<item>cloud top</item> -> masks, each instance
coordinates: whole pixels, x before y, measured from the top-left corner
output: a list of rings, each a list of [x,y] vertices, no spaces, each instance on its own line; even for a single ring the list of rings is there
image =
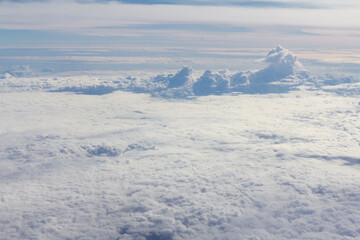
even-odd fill
[[[163,75],[159,75],[147,82],[142,81],[138,81],[131,85],[133,89],[141,90],[143,92],[151,92],[151,94],[171,97],[188,96],[201,96],[215,94],[221,94],[234,92],[251,93],[258,93],[285,92],[294,89],[303,83],[308,76],[302,69],[302,66],[295,54],[285,48],[278,46],[268,52],[264,61],[269,64],[266,68],[256,71],[244,71],[233,73],[226,70],[221,71],[207,70],[199,77],[196,80],[193,76],[193,70],[189,67],[185,67],[175,74]]]
[[[175,88],[184,86],[187,82],[191,79],[193,71],[190,66],[185,66],[187,67],[184,67],[177,73],[173,76],[170,76],[168,80],[168,87],[171,88]]]
[[[50,91],[68,91],[80,94],[87,94],[98,95],[107,94],[119,90],[147,93],[157,96],[172,98],[182,98],[194,96],[219,95],[229,93],[264,94],[269,93],[282,93],[298,89],[301,86],[308,86],[319,89],[324,89],[328,86],[333,86],[351,84],[357,89],[358,78],[350,76],[337,76],[328,74],[324,76],[314,76],[303,70],[302,65],[296,55],[287,49],[279,46],[268,52],[263,61],[268,64],[265,68],[255,71],[249,71],[231,72],[227,70],[219,71],[209,70],[205,70],[202,75],[196,78],[191,67],[186,66],[174,74],[160,74],[154,77],[141,77],[135,78],[127,75],[125,79],[118,79],[112,82],[104,81],[95,83],[87,80],[86,83],[76,82],[72,84],[67,83],[60,86],[58,81],[50,84],[47,80],[45,86],[39,86],[39,88],[49,88]],[[31,77],[33,73],[29,67],[25,66],[16,66],[3,73],[2,77],[4,85],[19,86],[24,85],[26,81],[20,81],[25,77]],[[18,80],[20,85],[13,83]],[[31,86],[32,90],[36,84],[32,84]],[[344,90],[347,95],[349,91]],[[9,80],[9,84],[4,83]],[[353,87],[351,91],[354,92]]]
[[[264,82],[272,82],[277,81],[283,78],[296,74],[296,71],[302,68],[302,64],[298,61],[298,57],[294,54],[288,50],[280,46],[269,51],[264,61],[269,64],[266,68],[262,70],[255,73],[252,77],[252,82],[254,83],[266,81]]]

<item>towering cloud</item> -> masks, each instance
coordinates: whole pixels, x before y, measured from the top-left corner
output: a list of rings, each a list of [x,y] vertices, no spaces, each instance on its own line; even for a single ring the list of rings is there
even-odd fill
[[[269,64],[265,69],[253,72],[248,71],[231,74],[226,71],[214,72],[216,71],[206,70],[202,76],[193,84],[193,91],[194,95],[199,95],[218,94],[235,91],[247,93],[256,93],[279,92],[287,91],[302,82],[303,78],[301,70],[302,66],[297,57],[290,51],[280,46],[269,51],[264,61]]]
[[[192,72],[193,72],[191,68],[187,66],[185,67],[184,67],[177,73],[173,76],[170,76],[168,80],[169,81],[168,86],[170,88],[175,88],[180,87],[186,84],[191,78]]]
[[[273,82],[290,76],[295,75],[297,70],[301,69],[302,66],[297,57],[293,53],[286,49],[280,46],[269,51],[265,59],[265,63],[269,63],[269,66],[264,69],[259,71],[252,75],[251,79],[252,79],[251,83],[254,84],[268,82]]]

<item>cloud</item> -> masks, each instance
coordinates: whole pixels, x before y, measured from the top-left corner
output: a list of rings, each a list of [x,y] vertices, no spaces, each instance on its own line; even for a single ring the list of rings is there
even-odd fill
[[[185,67],[172,77],[171,75],[168,79],[169,82],[168,87],[171,88],[175,88],[184,86],[185,84],[191,80],[192,70],[190,67]]]
[[[320,86],[335,86],[341,84],[349,84],[357,82],[357,81],[353,76],[349,75],[346,76],[342,75],[326,74],[321,77],[322,78],[317,79],[316,83]]]
[[[79,94],[92,95],[103,95],[108,94],[121,89],[116,87],[103,85],[97,85],[93,86],[80,86],[64,87],[57,89],[53,90],[53,92],[74,92]]]
[[[230,78],[226,71],[217,72],[209,70],[206,70],[202,76],[194,83],[193,88],[193,93],[196,95],[200,95],[219,94],[228,92],[230,84]]]
[[[16,65],[9,68],[9,69],[2,73],[4,76],[13,77],[31,77],[34,75],[32,70],[31,70],[30,66],[24,65]]]
[[[219,96],[201,97],[190,100],[153,98],[146,94],[135,94],[123,91],[101,96],[97,96],[50,92],[38,86],[58,87],[62,84],[80,86],[114,84],[127,81],[155,81],[156,77],[127,79],[118,72],[109,75],[60,74],[55,81],[52,77],[30,78],[14,78],[0,81],[0,90],[7,84],[14,87],[0,98],[0,166],[0,238],[11,239],[179,239],[271,239],[359,239],[359,212],[360,194],[359,177],[359,120],[360,108],[358,96],[342,97],[315,89],[284,94]],[[219,83],[224,79],[229,82],[228,87],[249,83],[243,74],[253,74],[246,72],[207,71],[201,75]],[[162,74],[159,84],[166,85],[177,75],[180,79],[177,86],[166,90],[180,89],[193,80],[190,76],[199,76],[188,68],[170,74]],[[23,92],[14,91],[20,85],[31,86]]]
[[[126,4],[156,5],[184,5],[207,6],[236,6],[258,8],[303,8],[316,9],[320,8],[343,7],[350,7],[359,6],[358,1],[351,0],[335,1],[330,1],[320,0],[315,2],[308,0],[291,0],[293,1],[285,0],[225,0],[221,1],[211,0],[148,0],[66,0],[69,2],[73,1],[74,2],[86,4],[93,3],[107,3],[116,2]],[[59,1],[57,0],[0,0],[0,2],[13,2],[17,3],[38,2],[42,2]]]
[[[264,61],[270,65],[262,70],[255,73],[251,78],[252,83],[256,83],[264,81],[267,82],[273,82],[292,75],[295,75],[296,71],[302,68],[302,66],[297,57],[293,53],[286,49],[280,46],[269,51]]]
[[[321,35],[311,34],[313,28],[322,29],[347,29],[357,33],[360,26],[359,21],[354,21],[360,14],[360,7],[355,7],[347,9],[326,8],[322,9],[266,8],[250,8],[242,6],[186,5],[172,5],[132,4],[116,2],[101,3],[97,2],[89,2],[85,4],[71,1],[27,2],[19,3],[3,1],[0,6],[0,31],[4,31],[4,37],[0,39],[0,43],[5,47],[54,46],[68,46],[72,47],[85,45],[89,47],[100,46],[160,46],[213,46],[252,47],[256,46],[267,47],[280,43],[285,44],[291,43],[293,47],[316,46],[329,46],[341,47],[340,43],[356,47],[359,40],[359,35],[344,32],[330,37]],[[18,29],[19,32],[10,32]],[[311,31],[301,31],[305,29]]]
[[[189,5],[212,6],[241,6],[245,7],[264,8],[316,8],[316,5],[310,3],[305,1],[297,1],[293,2],[285,1],[279,1],[265,0],[261,1],[255,0],[242,0],[238,1],[230,0],[219,1],[205,0],[196,0],[192,1],[188,0],[173,1],[167,0],[106,0],[100,1],[102,0],[98,0],[95,2],[108,2],[115,1],[123,3],[134,4],[151,4],[149,5],[157,4],[180,5]]]
[[[258,71],[246,71],[234,73],[230,73],[229,71],[220,71],[206,70],[201,77],[192,82],[191,91],[190,93],[188,87],[186,89],[187,94],[199,96],[213,94],[221,94],[233,92],[254,93],[260,93],[283,92],[294,89],[305,81],[308,76],[306,72],[303,71],[301,63],[298,60],[297,56],[288,50],[280,46],[269,51],[264,61],[269,65],[265,68]],[[158,84],[159,82],[166,83],[163,85],[155,85],[158,87],[150,87],[157,90],[155,91],[161,95],[168,95],[172,93],[166,90],[172,85],[171,83],[174,78],[172,75],[166,76],[160,75],[154,79],[154,83]],[[187,66],[174,76],[182,84],[175,84],[181,90],[185,83],[189,83],[191,72]],[[144,87],[145,90],[148,86]]]
[[[305,70],[296,55],[287,49],[280,46],[272,49],[268,52],[263,60],[264,63],[269,64],[265,68],[258,70],[251,70],[236,72],[232,72],[228,70],[217,71],[209,69],[204,71],[199,77],[196,77],[191,67],[187,66],[184,67],[174,74],[159,74],[155,76],[137,77],[128,76],[109,81],[90,81],[87,79],[83,81],[66,81],[65,86],[63,81],[49,81],[34,83],[30,81],[20,81],[25,77],[33,77],[33,73],[28,66],[15,66],[4,72],[2,78],[8,80],[9,84],[3,81],[4,85],[19,89],[46,89],[53,92],[73,92],[78,94],[91,95],[105,95],[117,91],[122,90],[141,93],[149,93],[154,96],[169,98],[186,98],[195,96],[218,95],[230,93],[260,94],[277,93],[281,93],[298,90],[301,86],[308,88],[321,89],[342,94],[355,94],[359,92],[357,84],[360,80],[353,76],[348,76],[329,74],[315,76]],[[352,86],[343,87],[348,83]],[[13,79],[10,77],[16,77],[19,79]],[[344,88],[348,88],[347,92]]]
[[[336,76],[328,74],[324,76],[313,77],[305,70],[295,54],[285,48],[278,46],[268,52],[264,60],[269,65],[263,69],[256,71],[245,71],[233,73],[226,70],[222,71],[207,70],[197,79],[193,78],[191,68],[185,67],[176,74],[160,75],[146,81],[138,80],[127,85],[127,89],[135,89],[142,92],[148,92],[156,96],[171,97],[181,97],[214,95],[237,92],[245,93],[249,94],[260,93],[264,94],[269,93],[281,93],[296,90],[301,86],[306,85],[310,85],[321,88],[323,86],[347,84],[348,83],[357,83],[359,79],[349,76]],[[350,92],[356,93],[358,91],[352,90]]]
[[[32,2],[20,4],[9,2],[0,2],[0,27],[4,29],[54,30],[66,30],[91,28],[103,26],[119,26],[139,24],[160,23],[166,24],[171,23],[185,24],[190,23],[215,24],[228,24],[252,26],[269,26],[271,25],[325,27],[354,28],[359,27],[359,23],[353,21],[359,14],[360,10],[356,8],[350,9],[324,9],[315,11],[311,9],[252,9],[241,7],[217,6],[197,6],[175,5],[148,5],[122,4],[115,2],[111,2],[107,4],[101,4],[97,2],[86,4],[82,4],[69,1],[55,1],[51,2]]]

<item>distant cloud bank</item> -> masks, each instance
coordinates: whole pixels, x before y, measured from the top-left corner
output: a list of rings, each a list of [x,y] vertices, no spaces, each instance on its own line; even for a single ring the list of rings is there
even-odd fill
[[[232,73],[226,70],[220,71],[207,70],[198,78],[194,78],[192,68],[188,66],[185,67],[175,74],[161,75],[143,81],[135,79],[127,84],[123,89],[139,92],[148,92],[155,96],[172,97],[181,97],[196,96],[215,95],[238,92],[242,93],[251,94],[281,93],[295,90],[304,85],[316,87],[345,84],[349,84],[359,82],[354,77],[348,76],[334,76],[329,74],[318,77],[312,76],[304,69],[297,56],[290,51],[280,46],[270,50],[264,60],[269,65],[263,69],[256,71],[244,71]]]
[[[352,76],[335,76],[330,74],[326,74],[321,76],[314,76],[305,70],[295,54],[285,48],[278,46],[268,52],[263,61],[268,64],[265,68],[255,71],[242,71],[233,73],[227,70],[220,71],[206,70],[200,77],[196,77],[191,67],[187,65],[174,74],[162,74],[152,77],[135,77],[129,76],[112,81],[108,80],[103,80],[94,82],[88,79],[85,81],[77,81],[75,77],[71,83],[67,79],[65,82],[59,81],[40,80],[37,84],[31,83],[31,89],[35,86],[52,91],[63,92],[74,92],[80,94],[99,95],[108,94],[118,90],[122,90],[136,92],[149,93],[155,96],[170,98],[183,98],[195,96],[217,95],[231,93],[260,94],[273,93],[280,93],[297,90],[301,87],[305,87],[315,89],[337,86],[351,85],[351,87],[346,86],[340,89],[325,89],[343,94],[358,93],[360,88],[358,79]],[[25,84],[24,81],[14,84],[17,78],[31,77],[35,75],[28,66],[15,66],[4,72],[1,77],[3,80],[3,85],[20,87]],[[53,74],[47,70],[45,74]],[[8,79],[9,84],[5,85]]]

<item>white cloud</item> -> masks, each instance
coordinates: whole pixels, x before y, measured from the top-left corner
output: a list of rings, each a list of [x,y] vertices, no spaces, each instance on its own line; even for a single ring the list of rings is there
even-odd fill
[[[33,72],[29,66],[25,65],[17,65],[10,67],[10,69],[9,69],[3,73],[5,76],[20,77],[31,77],[33,76]]]
[[[112,75],[109,80],[96,79],[93,76],[85,77],[80,81],[79,79],[63,81],[43,80],[35,79],[23,81],[21,77],[30,77],[33,73],[29,74],[28,67],[13,67],[9,70],[4,72],[2,84],[3,86],[2,91],[6,92],[14,90],[20,91],[32,89],[44,89],[57,92],[73,92],[81,94],[94,95],[102,95],[111,93],[115,91],[121,90],[150,93],[154,96],[160,96],[168,98],[184,98],[195,96],[200,96],[217,94],[218,95],[236,92],[252,94],[255,93],[281,93],[298,90],[300,88],[304,88],[325,89],[326,86],[339,86],[332,89],[325,90],[345,94],[356,95],[359,91],[358,87],[355,83],[359,82],[358,78],[353,76],[326,74],[317,76],[304,70],[296,55],[290,51],[280,46],[268,51],[268,53],[263,61],[269,65],[259,70],[251,70],[236,72],[231,72],[227,70],[221,71],[206,70],[201,73],[194,74],[192,68],[186,66],[174,74],[162,74],[154,76],[155,73],[149,74],[143,74],[139,76],[124,73],[114,79]],[[344,91],[344,84],[353,84],[348,91]],[[154,61],[157,59],[150,59],[147,61]],[[18,77],[18,79],[11,78],[13,76]],[[18,68],[18,72],[13,70]],[[161,58],[158,63],[161,64]],[[132,63],[124,61],[126,63]]]
[[[270,65],[262,70],[254,74],[253,79],[254,83],[261,82],[259,83],[266,82],[271,82],[276,81],[289,76],[296,74],[296,70],[301,70],[302,66],[298,60],[297,56],[288,50],[280,46],[269,51],[264,61]]]
[[[294,90],[305,82],[310,80],[309,76],[303,69],[296,55],[280,46],[268,52],[265,61],[269,65],[265,68],[258,71],[247,71],[232,73],[225,71],[218,71],[206,70],[200,77],[195,80],[191,76],[191,72],[188,67],[184,68],[174,76],[172,75],[161,75],[147,81],[138,81],[130,84],[128,88],[142,89],[143,91],[158,95],[173,97],[195,95],[200,96],[214,94],[221,94],[233,92],[254,93],[261,93],[284,92]],[[172,82],[175,77],[178,83],[176,91],[170,90],[173,86]]]
[[[344,97],[320,91],[299,91],[283,94],[241,94],[234,96],[206,96],[190,100],[153,98],[147,95],[121,92],[100,96],[48,92],[45,88],[19,92],[1,93],[0,102],[0,215],[0,238],[76,239],[210,239],[215,238],[242,239],[357,239],[359,235],[359,151],[359,120],[360,109],[358,96]],[[93,76],[74,76],[58,77],[53,84],[93,84],[120,79],[118,74],[108,78]],[[19,78],[12,82],[32,85],[50,83],[51,79]]]

